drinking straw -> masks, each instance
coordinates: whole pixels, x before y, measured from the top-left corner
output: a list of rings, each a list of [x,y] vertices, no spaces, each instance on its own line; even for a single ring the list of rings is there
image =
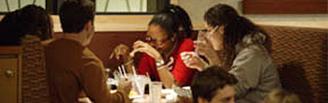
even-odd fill
[[[134,66],[132,66],[133,75],[136,77],[137,76],[136,71]]]
[[[121,65],[123,72],[124,77],[127,78],[128,78],[127,75],[124,65]]]
[[[146,75],[149,81],[150,83],[151,81],[151,79],[148,72],[146,72]]]
[[[120,75],[119,77],[123,76],[123,73],[119,65],[118,67]]]

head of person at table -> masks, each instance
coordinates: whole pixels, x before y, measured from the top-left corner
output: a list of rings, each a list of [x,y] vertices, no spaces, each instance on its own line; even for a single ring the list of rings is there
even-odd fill
[[[65,2],[61,5],[59,15],[62,29],[64,33],[63,37],[66,38],[70,38],[75,40],[79,42],[84,46],[88,45],[93,37],[94,33],[94,23],[93,23],[95,15],[95,6],[93,2],[89,0],[70,0]]]
[[[33,35],[37,37],[42,41],[46,41],[52,38],[53,30],[53,25],[51,17],[49,15],[45,9],[39,6],[35,5],[27,5],[22,8],[6,14],[0,23],[0,33],[2,34],[0,38],[1,38],[0,43],[2,45],[17,45],[21,44],[21,39],[26,35]]]
[[[237,79],[231,74],[230,74],[221,68],[217,66],[212,66],[210,67],[209,67],[205,70],[196,74],[192,82],[191,87],[192,92],[193,100],[194,103],[234,103],[235,97],[235,91],[233,87],[237,82]]]
[[[145,39],[146,43],[147,42],[161,53],[161,54],[165,52],[165,53],[170,54],[170,52],[172,52],[173,48],[174,50],[178,44],[185,38],[190,36],[192,31],[192,28],[190,19],[188,15],[181,7],[173,5],[169,5],[171,6],[166,10],[154,16],[151,20],[148,25],[147,36]]]
[[[204,19],[206,23],[205,25],[207,32],[207,39],[213,48],[217,51],[221,51],[222,54],[223,52],[223,57],[221,57],[222,65],[226,67],[224,68],[229,68],[232,64],[238,52],[238,48],[242,48],[247,46],[251,44],[256,44],[263,45],[267,48],[266,49],[270,50],[271,44],[269,36],[260,28],[253,23],[248,19],[242,16],[240,16],[234,8],[228,5],[224,4],[217,4],[207,10],[204,16]],[[251,38],[250,40],[246,40],[246,38]]]

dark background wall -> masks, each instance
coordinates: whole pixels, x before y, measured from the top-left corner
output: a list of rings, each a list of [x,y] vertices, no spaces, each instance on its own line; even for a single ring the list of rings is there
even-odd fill
[[[117,61],[119,60],[111,59],[110,61],[109,57],[115,47],[120,44],[124,44],[129,46],[130,48],[134,42],[145,37],[146,32],[144,31],[124,31],[122,32],[96,32],[94,37],[91,43],[88,47],[103,61],[105,67],[110,68],[116,68],[116,67],[121,64]],[[59,32],[55,33],[55,36],[57,36],[61,34],[62,33]]]

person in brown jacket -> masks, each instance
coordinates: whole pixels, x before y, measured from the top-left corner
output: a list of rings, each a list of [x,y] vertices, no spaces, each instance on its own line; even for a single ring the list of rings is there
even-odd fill
[[[84,92],[87,97],[94,103],[126,103],[130,102],[127,95],[131,89],[131,82],[125,81],[121,82],[116,93],[110,93],[110,90],[106,84],[106,80],[105,76],[104,67],[102,63],[91,50],[86,47],[90,42],[94,34],[94,27],[93,23],[95,15],[94,2],[87,0],[70,0],[65,2],[61,5],[59,14],[63,33],[62,38],[59,38],[46,45],[45,49],[46,61],[46,65],[49,81],[50,94],[52,103],[76,103],[81,93]]]

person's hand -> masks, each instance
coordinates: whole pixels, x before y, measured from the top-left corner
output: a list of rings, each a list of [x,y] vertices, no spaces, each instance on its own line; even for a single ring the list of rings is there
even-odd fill
[[[182,52],[180,55],[184,63],[188,68],[197,69],[198,71],[202,71],[204,68],[208,66],[208,63],[207,63],[194,52]]]
[[[208,60],[210,65],[216,65],[221,64],[221,62],[219,58],[219,56],[216,51],[213,47],[211,43],[210,43],[208,39],[205,39],[201,41],[197,41],[193,43],[196,45],[194,45],[196,49],[195,50],[198,54],[203,56]]]
[[[127,45],[121,44],[119,44],[119,45],[115,47],[109,58],[110,59],[114,58],[114,57],[118,60],[123,60],[124,62],[128,62],[129,60],[130,58],[131,60],[130,54],[129,56],[130,49]]]
[[[78,103],[92,103],[92,101],[87,97],[79,97],[78,99]]]
[[[130,92],[132,88],[132,82],[128,80],[124,79],[120,80],[119,79],[118,87],[118,91],[121,91],[128,95]]]
[[[149,44],[142,41],[136,41],[133,46],[133,50],[130,54],[130,56],[134,57],[132,56],[134,56],[136,52],[140,52],[148,54],[150,56],[156,60],[161,60],[163,59],[159,52],[153,47]]]

